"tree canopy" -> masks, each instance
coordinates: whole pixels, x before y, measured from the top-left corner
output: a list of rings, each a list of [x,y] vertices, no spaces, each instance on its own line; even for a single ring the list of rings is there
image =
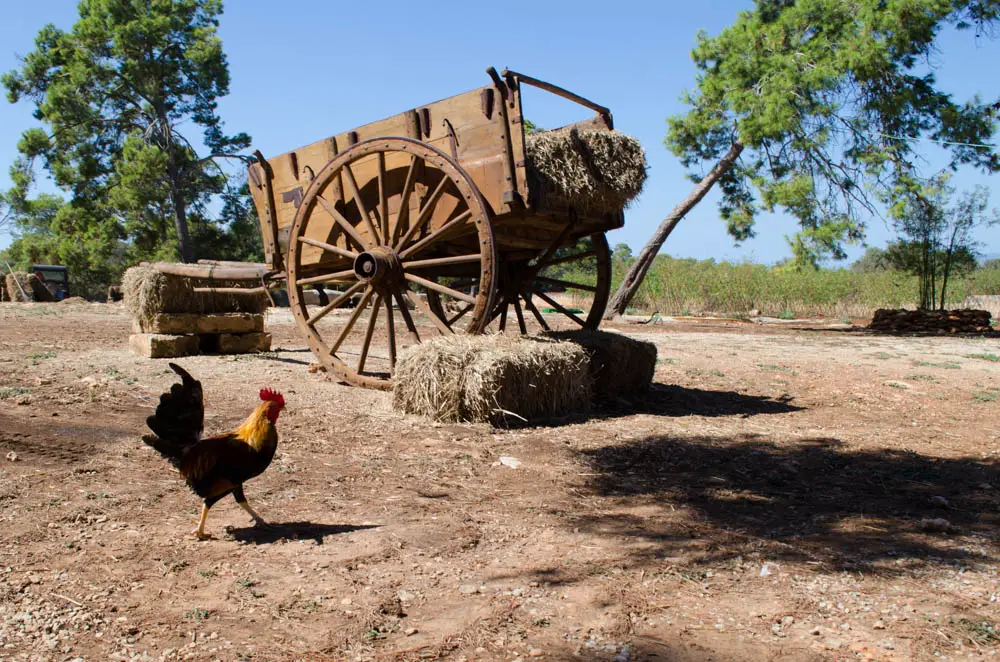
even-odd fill
[[[102,261],[124,248],[129,259],[194,259],[197,253],[216,248],[221,222],[228,225],[243,208],[233,204],[223,205],[222,219],[213,219],[209,209],[212,199],[240,191],[240,185],[231,183],[217,160],[240,157],[251,142],[246,134],[227,135],[217,111],[218,99],[229,92],[228,66],[217,31],[222,0],[82,0],[79,5],[79,19],[68,32],[48,24],[37,34],[34,50],[24,57],[20,68],[1,77],[9,101],[30,100],[42,125],[25,131],[18,147],[21,156],[11,169],[14,187],[4,195],[16,219],[23,246],[15,246],[15,252],[47,250],[42,244],[72,240],[89,253],[76,271]],[[40,229],[36,209],[30,209],[29,190],[39,161],[68,199]],[[57,258],[66,263],[71,259],[57,250]]]
[[[756,9],[741,13],[735,23],[713,38],[701,33],[692,55],[699,72],[696,89],[682,97],[691,110],[670,119],[666,144],[698,180],[701,164],[718,162],[736,143],[744,148],[735,163],[718,178],[722,196],[720,211],[731,235],[739,241],[754,236],[756,218],[762,210],[782,209],[797,217],[802,231],[790,241],[798,263],[813,264],[825,256],[844,257],[843,243],[861,240],[865,217],[881,204],[891,204],[908,188],[919,185],[914,141],[923,137],[945,142],[951,166],[968,165],[988,171],[1000,171],[1000,158],[987,144],[998,126],[995,107],[977,97],[957,101],[941,88],[926,61],[934,52],[936,38],[945,27],[988,29],[1000,19],[1000,1],[985,0],[758,0]]]

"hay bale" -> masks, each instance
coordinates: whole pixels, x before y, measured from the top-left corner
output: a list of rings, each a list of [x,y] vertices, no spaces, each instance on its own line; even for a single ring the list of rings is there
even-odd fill
[[[429,416],[440,421],[458,421],[502,423],[515,419],[530,420],[586,408],[592,393],[586,352],[578,345],[546,338],[525,338],[496,335],[471,336],[456,335],[437,338],[408,348],[399,356],[394,377],[394,407],[405,412]]]
[[[234,287],[245,286],[245,282],[239,282],[197,279],[164,274],[150,267],[133,267],[125,271],[121,286],[125,308],[141,323],[148,324],[160,313],[198,313],[202,314],[240,312],[259,314],[265,310],[269,303],[265,294],[251,296],[203,293],[194,293],[193,287]]]
[[[633,339],[622,334],[604,331],[575,330],[549,333],[548,337],[577,344],[587,352],[589,358],[590,376],[593,382],[594,396],[600,399],[613,399],[620,396],[638,394],[648,390],[652,382],[656,366],[657,354],[656,346],[652,343]]]
[[[35,274],[21,272],[7,273],[5,279],[6,288],[11,301],[20,302],[49,302],[54,301],[54,295]]]
[[[629,205],[640,193],[647,177],[647,165],[644,151],[637,140],[620,132],[599,130],[583,131],[575,129],[548,131],[526,135],[527,174],[532,207],[554,209],[573,207],[580,213],[618,213]]]

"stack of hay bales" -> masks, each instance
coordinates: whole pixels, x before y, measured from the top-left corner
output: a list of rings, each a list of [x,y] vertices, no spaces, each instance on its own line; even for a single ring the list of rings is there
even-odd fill
[[[901,333],[914,333],[943,335],[957,333],[989,333],[991,329],[991,312],[984,310],[965,309],[947,311],[931,310],[879,309],[875,313],[868,329]]]
[[[56,299],[52,293],[35,274],[20,272],[6,273],[5,280],[5,288],[10,301],[19,302],[51,302]]]
[[[133,316],[133,334],[129,340],[130,349],[135,353],[150,358],[167,358],[203,353],[249,353],[270,350],[271,335],[263,331],[263,314],[268,302],[265,295],[238,295],[194,292],[195,287],[230,287],[234,284],[217,281],[210,282],[163,273],[151,267],[140,266],[128,269],[124,275],[121,288],[125,307]]]
[[[393,381],[394,407],[403,412],[428,416],[438,421],[507,423],[514,420],[529,421],[586,409],[595,400],[610,399],[647,390],[651,382],[656,361],[655,346],[612,333],[586,331],[551,334],[547,336],[527,337],[496,335],[440,337],[408,348],[399,356]]]
[[[555,209],[572,207],[582,214],[593,214],[619,213],[640,194],[647,177],[647,164],[644,152],[639,142],[631,136],[614,131],[598,130],[583,131],[575,128],[540,132],[526,135],[527,174],[532,206],[536,208]]]

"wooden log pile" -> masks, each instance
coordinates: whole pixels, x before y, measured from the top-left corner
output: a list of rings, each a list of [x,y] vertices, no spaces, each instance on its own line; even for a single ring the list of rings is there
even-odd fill
[[[987,333],[991,331],[991,312],[983,310],[967,309],[938,311],[932,310],[878,309],[868,327],[873,330],[903,333],[914,333],[943,335],[961,333]]]

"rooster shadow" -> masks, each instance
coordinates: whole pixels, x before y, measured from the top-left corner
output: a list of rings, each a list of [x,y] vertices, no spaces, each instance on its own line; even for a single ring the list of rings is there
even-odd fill
[[[320,524],[307,521],[272,523],[266,526],[234,527],[227,527],[227,534],[237,541],[254,544],[270,544],[285,540],[313,539],[317,545],[323,545],[325,537],[380,527],[376,525],[338,525]]]

